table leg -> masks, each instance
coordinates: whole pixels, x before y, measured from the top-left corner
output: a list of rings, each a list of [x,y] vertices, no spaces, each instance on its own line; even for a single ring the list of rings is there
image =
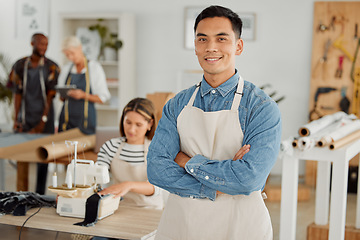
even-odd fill
[[[29,167],[29,163],[27,162],[19,162],[18,160],[17,165],[17,191],[28,191],[28,185]]]
[[[298,177],[299,163],[299,159],[292,157],[286,157],[286,155],[283,159],[282,173],[281,196],[280,222],[280,240],[296,240],[296,221],[297,211]]]
[[[4,163],[5,159],[0,159],[0,190],[5,191],[5,165]]]
[[[360,229],[360,156],[359,158],[358,177],[357,194],[357,205],[356,210],[357,208],[356,213],[356,220],[355,225],[356,229]]]
[[[330,189],[330,178],[331,162],[329,161],[319,161],[317,167],[316,193],[315,208],[315,224],[320,225],[324,225],[328,224],[329,212]]]
[[[349,165],[347,159],[338,159],[333,162],[332,180],[331,197],[330,213],[329,234],[329,240],[335,240],[344,239],[345,233],[346,208],[347,194],[348,170]]]

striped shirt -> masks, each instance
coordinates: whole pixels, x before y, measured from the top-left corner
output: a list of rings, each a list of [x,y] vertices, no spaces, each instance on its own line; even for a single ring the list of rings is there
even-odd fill
[[[135,145],[124,143],[122,144],[124,144],[120,153],[119,158],[122,160],[134,165],[144,164],[145,160],[144,155],[144,145]],[[125,139],[120,137],[118,138],[114,138],[105,142],[100,149],[98,156],[97,161],[99,161],[99,164],[105,165],[110,169],[111,162],[115,155],[120,145]]]

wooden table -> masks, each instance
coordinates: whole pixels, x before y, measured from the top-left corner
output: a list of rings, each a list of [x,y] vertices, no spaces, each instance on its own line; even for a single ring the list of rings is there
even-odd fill
[[[129,239],[146,239],[154,235],[156,231],[162,212],[161,210],[147,209],[124,206],[120,205],[118,209],[114,214],[98,221],[93,227],[85,227],[74,225],[73,224],[84,220],[79,218],[63,217],[58,215],[55,208],[43,208],[35,215],[27,221],[24,227],[61,232],[73,233],[114,238]],[[20,216],[6,215],[0,216],[0,224],[12,225],[17,226],[22,226],[26,219],[38,210],[38,208],[28,210],[26,216]]]
[[[327,225],[329,222],[329,240],[335,240],[344,239],[345,231],[346,208],[347,198],[347,190],[349,161],[360,152],[360,140],[356,140],[350,144],[335,150],[331,150],[327,147],[321,148],[315,147],[307,151],[301,151],[295,148],[293,155],[284,157],[282,172],[280,222],[280,240],[295,240],[296,232],[297,199],[298,187],[298,177],[299,159],[318,161],[316,188],[315,211],[315,224],[320,225]],[[356,228],[360,229],[360,177],[358,183],[356,218]],[[330,211],[330,216],[329,218],[330,183],[330,177],[331,163],[332,167],[331,198]]]

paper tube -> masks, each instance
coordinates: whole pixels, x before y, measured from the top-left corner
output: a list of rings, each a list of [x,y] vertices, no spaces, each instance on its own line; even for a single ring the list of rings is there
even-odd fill
[[[327,115],[311,122],[305,125],[299,129],[299,134],[301,137],[308,136],[314,134],[319,131],[325,128],[335,122],[338,121],[347,116],[348,115],[344,112],[340,111],[339,112],[329,115]]]
[[[74,128],[63,132],[51,135],[37,139],[27,141],[22,143],[0,148],[0,157],[5,159],[9,159],[24,162],[40,162],[44,161],[38,157],[37,150],[39,147],[44,145],[67,140],[71,140],[83,136],[87,136],[81,132],[78,128]],[[16,135],[16,133],[13,134]]]
[[[329,145],[330,150],[334,150],[339,148],[345,145],[350,143],[355,140],[360,138],[360,130],[356,131],[351,134],[334,142]]]
[[[335,130],[334,130],[320,139],[319,143],[318,141],[318,146],[321,147],[328,145],[349,135],[352,133],[358,131],[356,130],[360,130],[360,120],[357,120],[353,121],[346,123],[339,128]]]
[[[53,146],[53,144],[49,144],[41,146],[37,149],[37,154],[40,159],[44,160],[48,160],[55,159],[67,156],[69,152],[74,151],[74,150],[73,146],[68,147],[65,143],[65,141],[61,141],[59,142],[55,142]],[[78,141],[77,150],[78,153],[81,152],[91,149],[95,147],[95,142],[96,136],[94,135],[88,135],[80,137],[76,138],[72,138],[68,140],[73,141]]]
[[[294,139],[292,143],[292,146],[295,148],[299,147],[298,146],[298,140],[296,139]]]

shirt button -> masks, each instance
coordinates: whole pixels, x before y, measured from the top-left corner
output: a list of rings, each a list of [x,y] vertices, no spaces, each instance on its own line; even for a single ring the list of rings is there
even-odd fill
[[[190,172],[193,173],[194,171],[194,169],[190,169]]]
[[[213,89],[211,92],[213,94],[217,93],[215,92],[217,91]]]
[[[208,180],[209,180],[209,176],[205,176],[205,179]]]

